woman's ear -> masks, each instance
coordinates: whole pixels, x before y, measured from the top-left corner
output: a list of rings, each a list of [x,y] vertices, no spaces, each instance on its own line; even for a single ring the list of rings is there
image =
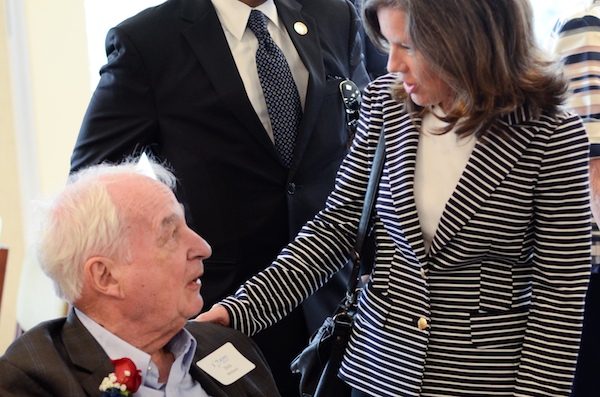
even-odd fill
[[[88,284],[90,289],[98,293],[120,298],[124,297],[120,274],[116,262],[106,257],[100,256],[96,256],[88,259],[85,264],[84,271],[85,271],[84,278],[88,280]]]

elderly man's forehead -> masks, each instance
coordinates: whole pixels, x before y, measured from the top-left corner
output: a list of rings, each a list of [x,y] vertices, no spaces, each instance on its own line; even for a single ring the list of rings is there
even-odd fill
[[[126,209],[128,213],[132,214],[139,213],[147,217],[149,214],[143,212],[155,204],[160,200],[175,200],[175,196],[167,186],[147,176],[136,174],[124,174],[119,177],[113,176],[105,181],[108,192],[115,205],[123,209]]]

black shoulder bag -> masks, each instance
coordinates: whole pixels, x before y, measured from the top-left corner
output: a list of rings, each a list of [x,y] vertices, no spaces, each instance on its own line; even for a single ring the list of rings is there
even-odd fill
[[[292,362],[290,367],[292,372],[301,374],[300,391],[302,397],[349,397],[351,390],[337,375],[350,335],[356,311],[357,302],[360,291],[357,287],[359,282],[361,257],[364,242],[367,235],[380,177],[383,166],[385,140],[383,128],[382,128],[375,154],[366,193],[354,248],[350,253],[350,257],[353,267],[346,294],[335,314],[327,318],[321,326],[311,337],[308,345]]]

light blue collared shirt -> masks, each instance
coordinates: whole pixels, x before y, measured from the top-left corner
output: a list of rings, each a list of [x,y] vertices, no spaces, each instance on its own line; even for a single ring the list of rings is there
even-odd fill
[[[193,379],[189,373],[197,343],[193,336],[184,328],[170,340],[166,347],[175,357],[167,382],[163,383],[158,382],[159,376],[158,370],[152,361],[150,355],[138,349],[111,333],[79,310],[75,308],[75,313],[84,326],[98,342],[111,360],[127,357],[132,360],[137,368],[141,370],[142,384],[134,396],[139,397],[210,397],[197,381]]]

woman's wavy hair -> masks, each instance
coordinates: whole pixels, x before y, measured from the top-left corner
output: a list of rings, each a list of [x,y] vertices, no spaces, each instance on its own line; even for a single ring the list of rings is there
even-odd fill
[[[568,89],[568,81],[562,71],[561,65],[540,49],[535,40],[533,28],[533,13],[528,0],[364,0],[362,14],[366,32],[380,48],[386,50],[389,45],[381,33],[376,11],[382,7],[389,7],[403,11],[406,15],[407,33],[413,48],[421,54],[431,70],[445,80],[453,92],[453,105],[443,120],[450,123],[447,132],[456,125],[458,135],[483,135],[492,130],[498,118],[520,106],[526,106],[536,115],[545,112],[555,113],[563,102]],[[396,100],[404,103],[411,114],[421,115],[427,110],[412,102],[400,83],[393,86],[393,94]]]

